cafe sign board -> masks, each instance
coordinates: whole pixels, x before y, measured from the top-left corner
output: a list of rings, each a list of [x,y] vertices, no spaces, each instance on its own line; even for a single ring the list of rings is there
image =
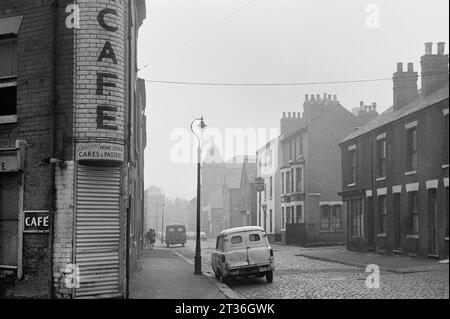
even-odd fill
[[[49,211],[24,211],[24,233],[48,233],[50,226],[50,215]]]
[[[116,144],[108,143],[103,143],[100,142],[96,143],[77,143],[76,150],[76,157],[77,161],[105,161],[124,162],[124,146]]]

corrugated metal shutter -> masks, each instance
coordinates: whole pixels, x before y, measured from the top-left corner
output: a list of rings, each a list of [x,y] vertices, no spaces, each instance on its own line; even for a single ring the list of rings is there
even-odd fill
[[[120,196],[120,167],[93,167],[79,165],[77,173],[76,216],[76,264],[80,270],[80,288],[76,289],[76,297],[100,297],[110,295],[119,294],[119,250],[120,228],[119,220],[120,208],[119,204]]]

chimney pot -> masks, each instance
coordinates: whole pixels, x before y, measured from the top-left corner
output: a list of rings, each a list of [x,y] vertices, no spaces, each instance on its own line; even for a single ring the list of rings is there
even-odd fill
[[[297,116],[300,120],[301,116],[301,113],[299,112],[297,112]]]
[[[315,97],[312,93],[311,97],[311,101],[315,101]]]
[[[332,96],[330,93],[328,96],[328,100],[331,101],[332,101]]]
[[[408,63],[407,67],[407,71],[410,72],[414,72],[414,68],[413,63]]]
[[[305,101],[308,102],[309,100],[309,96],[307,93],[305,96]]]
[[[432,42],[428,42],[426,43],[425,44],[425,55],[432,55],[432,48],[433,44]]]
[[[337,95],[334,95],[333,98],[334,101],[337,101]]]
[[[316,95],[316,99],[319,103],[321,100],[320,94],[318,94]]]
[[[438,43],[437,44],[437,54],[440,55],[444,55],[445,47],[445,42],[440,42]]]
[[[286,118],[286,112],[283,112],[283,118]]]
[[[360,101],[360,108],[363,108],[364,106],[364,102],[362,101]]]
[[[403,63],[399,62],[398,64],[397,62],[397,72],[402,73],[403,71]]]
[[[288,112],[288,118],[291,118],[291,112]]]
[[[326,101],[327,99],[327,93],[323,93],[323,101]]]

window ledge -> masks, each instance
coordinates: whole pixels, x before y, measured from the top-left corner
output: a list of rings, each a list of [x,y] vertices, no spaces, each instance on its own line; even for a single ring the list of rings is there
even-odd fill
[[[0,116],[0,125],[3,124],[13,124],[18,122],[17,115],[7,115],[5,116]]]
[[[377,233],[377,238],[387,238],[387,233],[379,233],[378,235]]]
[[[382,181],[386,180],[386,177],[379,177],[375,179],[377,180],[375,181]]]
[[[347,185],[348,187],[352,187],[356,186],[356,183],[352,183]]]
[[[442,168],[444,169],[449,168],[449,164],[446,164],[442,165]]]
[[[405,173],[406,176],[413,175],[417,174],[417,170],[415,170],[406,172]]]
[[[419,235],[415,234],[417,235],[406,235],[406,238],[409,239],[419,239]]]

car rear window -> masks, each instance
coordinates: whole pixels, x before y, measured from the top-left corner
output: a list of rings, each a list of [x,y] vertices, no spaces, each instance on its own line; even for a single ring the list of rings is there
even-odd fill
[[[251,242],[260,241],[260,235],[258,234],[250,234],[249,237],[249,239]]]
[[[184,228],[180,227],[178,228],[178,232],[183,232],[184,230]]]
[[[237,244],[242,243],[242,237],[240,236],[233,236],[231,239],[231,244]]]
[[[169,228],[168,232],[169,231],[170,232],[174,232],[176,230],[173,228]]]

